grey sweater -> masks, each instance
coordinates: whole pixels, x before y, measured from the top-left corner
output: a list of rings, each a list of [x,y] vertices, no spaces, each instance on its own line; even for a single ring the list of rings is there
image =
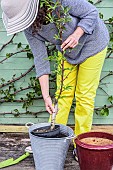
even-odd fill
[[[74,32],[78,25],[80,27],[85,31],[84,35],[80,38],[79,43],[75,48],[71,50],[72,51],[66,50],[65,56],[67,61],[72,64],[79,64],[83,62],[88,58],[95,55],[96,54],[101,51],[108,45],[109,41],[109,34],[107,29],[105,25],[101,19],[100,20],[98,12],[96,8],[96,7],[91,4],[85,0],[61,0],[63,6],[69,6],[70,8],[69,13],[71,20],[70,22],[66,23],[64,32],[62,36],[63,40],[64,41],[68,36]],[[36,77],[39,77],[45,74],[49,74],[51,73],[50,69],[50,65],[49,61],[46,59],[48,56],[47,51],[45,43],[47,41],[52,43],[56,45],[57,49],[61,51],[61,42],[57,40],[55,40],[54,35],[58,33],[57,29],[54,23],[50,23],[42,26],[41,30],[40,30],[34,35],[33,36],[32,31],[31,27],[30,27],[25,30],[24,31],[27,39],[29,43],[34,56],[34,62],[36,70]]]

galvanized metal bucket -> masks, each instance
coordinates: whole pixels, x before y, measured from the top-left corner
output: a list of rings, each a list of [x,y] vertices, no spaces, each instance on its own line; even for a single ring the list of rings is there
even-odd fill
[[[41,127],[47,126],[51,124],[49,123],[38,123],[40,124],[35,124],[29,127],[29,134],[31,142],[32,149],[35,163],[36,170],[64,170],[65,159],[66,159],[68,149],[72,138],[74,138],[74,134],[73,130],[69,127],[64,125],[59,124],[57,125],[60,125],[60,133],[62,133],[66,135],[68,137],[58,138],[48,138],[36,136],[31,133],[34,129]]]

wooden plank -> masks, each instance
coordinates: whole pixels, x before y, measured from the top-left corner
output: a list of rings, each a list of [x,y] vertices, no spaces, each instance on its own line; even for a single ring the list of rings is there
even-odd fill
[[[105,96],[107,100],[108,96],[111,96],[113,94],[113,83],[110,84],[109,80],[108,83],[104,83],[104,82],[102,82],[103,85],[100,84],[100,88],[98,88],[98,90],[97,90],[97,98],[98,98],[98,96],[102,96],[103,99],[103,96]],[[99,89],[102,88],[102,89]],[[102,89],[104,89],[102,90]],[[103,91],[104,90],[104,91]],[[105,92],[106,92],[106,93]],[[107,94],[106,94],[107,93]]]
[[[0,132],[10,132],[21,133],[19,132],[24,133],[22,132],[27,133],[28,133],[28,128],[25,126],[18,126],[14,125],[16,126],[11,125],[7,126],[8,125],[0,125]]]
[[[37,123],[48,122],[49,116],[49,115],[47,116],[46,114],[46,116],[38,118],[39,117],[35,118],[37,117],[27,117],[23,118],[19,117],[12,117],[14,118],[10,117],[5,118],[7,117],[4,117],[0,118],[0,124],[16,124],[14,125],[19,124],[21,125],[26,123],[29,122]],[[113,118],[103,117],[105,118],[94,118],[93,120],[93,124],[99,125],[97,124],[104,125],[102,124],[106,125],[105,124],[109,125],[113,125]],[[68,123],[69,125],[73,125],[74,124],[74,120],[72,117],[68,119]]]
[[[95,101],[95,106],[98,107],[102,106],[106,104],[106,105],[110,105],[110,101],[109,103],[108,98],[107,96],[97,95]],[[111,95],[112,95],[112,94],[111,93]]]
[[[40,106],[36,111],[36,107],[33,111],[33,107],[31,110],[27,110],[30,111],[34,112],[32,111],[36,112],[40,112],[42,113],[38,113],[36,116],[32,114],[25,114],[25,113],[26,111],[24,109],[24,112],[22,112],[21,113],[19,116],[15,116],[17,115],[14,116],[13,114],[10,114],[0,115],[1,119],[3,118],[10,119],[8,118],[13,118],[13,119],[17,118],[17,120],[22,119],[22,118],[25,119],[29,118],[27,119],[34,118],[34,119],[37,118],[44,119],[49,117],[49,113],[44,110],[44,108],[43,106],[41,110]],[[43,110],[43,114],[42,112]],[[24,113],[24,114],[22,114],[22,113]]]
[[[6,132],[11,133],[9,132],[20,133],[28,133],[28,128],[25,126],[11,125],[0,125],[0,132]],[[99,131],[100,133],[100,131],[104,132],[113,133],[113,125],[107,125],[109,126],[105,125],[93,125],[92,127],[92,131]],[[74,129],[74,126],[70,126],[70,127]]]
[[[108,58],[110,59],[106,59],[103,67],[102,71],[109,71],[107,72],[112,71],[113,71],[113,58]]]
[[[18,109],[20,113],[25,113],[26,112],[25,108],[22,108],[23,104],[22,105],[18,105],[18,102],[17,105],[16,103],[14,107],[14,105],[10,105],[2,106],[1,104],[0,108],[1,106],[0,110],[0,114],[6,112],[6,113],[9,112],[7,113],[13,112],[14,109]],[[28,109],[28,111],[35,112],[37,112],[45,110],[45,105],[39,101],[37,101],[37,105],[30,106]],[[21,114],[20,116],[22,116]],[[41,105],[43,106],[40,106]],[[10,118],[10,115],[9,116]]]
[[[23,44],[28,44],[27,40],[24,35],[24,33],[18,33],[16,37],[14,39],[13,43],[17,43],[21,42]],[[4,31],[2,32],[1,30],[0,35],[1,39],[0,44],[4,44],[10,40],[12,36],[7,36],[6,32]]]
[[[113,94],[113,89],[112,89],[113,88],[113,84],[106,84],[105,86],[107,86],[107,87],[99,86],[104,89],[103,90],[99,88],[97,89],[97,97],[98,95],[101,95],[101,96],[106,96],[106,98],[108,98],[108,96],[111,96]],[[107,92],[105,93],[105,92]],[[106,93],[108,93],[106,94]],[[104,90],[104,91],[103,91]]]
[[[99,118],[93,118],[93,124],[98,125],[104,125],[102,124],[107,125],[113,125],[113,117],[112,119],[107,117],[103,119]],[[68,122],[68,124],[73,125],[74,123],[74,119],[69,119]],[[39,121],[40,121],[40,120],[39,119]]]
[[[40,100],[35,100],[33,103],[33,107],[41,107],[45,106],[44,103],[43,99],[38,99]],[[5,103],[3,103],[2,106],[3,107],[11,106],[9,107],[13,106],[14,107],[18,105],[18,106],[22,106],[22,103],[12,102],[8,102],[10,103],[7,102]]]
[[[13,52],[13,48],[9,48],[11,49],[8,51],[2,52],[0,55],[0,62],[7,57],[6,55],[10,53],[14,53],[18,51],[18,52],[22,50],[21,49],[19,50],[15,50],[15,48]],[[3,63],[12,59],[12,60],[16,58],[26,58],[27,60],[27,57],[26,52],[22,52],[17,54],[16,54],[11,57],[12,58],[6,58],[8,59],[3,62]]]
[[[27,122],[40,123],[44,122],[48,122],[48,118],[46,117],[43,118],[45,119],[41,118],[36,118],[32,117],[28,118],[29,117],[25,118],[17,118],[19,117],[14,118],[16,117],[12,118],[13,117],[9,118],[6,119],[6,117],[4,118],[0,118],[0,122],[1,126],[3,124],[16,124],[14,125],[18,124],[23,125],[21,124],[26,124]]]
[[[19,70],[20,69],[16,70],[18,69],[10,70],[6,69],[8,70],[1,70],[0,73],[0,78],[3,78],[7,81],[12,79],[13,75],[15,75],[15,78],[20,77],[18,76],[22,76],[20,75],[26,72],[27,72],[28,69],[25,68],[22,70],[23,69]],[[33,70],[24,77],[22,79],[18,80],[17,84],[20,80],[20,82],[26,81],[25,80],[28,81],[30,77],[35,77],[36,75],[34,68]],[[28,79],[26,80],[26,78],[26,76],[27,78]],[[4,73],[5,71],[5,75]],[[1,83],[1,79],[0,81]]]
[[[102,83],[106,83],[109,84],[107,83],[111,84],[109,83],[113,84],[113,75],[109,76],[103,79],[102,82]],[[102,78],[109,74],[111,72],[107,71],[104,71],[104,67],[103,70],[101,74],[101,78]]]
[[[92,128],[92,131],[104,132],[111,133],[113,134],[113,125],[111,126],[107,125],[109,126],[95,126],[95,124]]]
[[[16,58],[14,62],[10,61],[13,59],[10,60],[10,59],[4,62],[5,63],[0,66],[0,70],[17,70],[15,69],[21,70],[26,69],[24,68],[29,69],[31,66],[32,68],[33,63],[34,65],[33,61],[29,61],[29,59],[24,59],[26,58],[20,59],[22,58]]]
[[[22,167],[24,166],[20,167],[20,163],[19,165],[13,165],[13,168],[12,166],[10,167],[4,168],[4,170],[35,170],[35,168],[33,167]]]
[[[107,100],[109,98],[107,96],[103,96],[97,95],[99,96],[96,96],[95,102],[95,106],[99,107],[105,105],[105,104],[108,105],[111,103]]]
[[[113,4],[112,0],[109,0],[105,1],[107,0],[102,0],[101,2],[96,5],[96,7],[101,8],[105,8],[105,7],[109,8],[113,8]],[[93,0],[94,3],[98,1],[97,0]]]
[[[103,125],[108,124],[109,125],[113,125],[113,107],[112,109],[111,107],[109,116],[103,116],[94,114],[93,119],[93,124],[100,125],[98,124]],[[73,125],[74,123],[74,121],[75,119],[73,114],[70,114],[68,119],[68,123],[69,125]]]
[[[98,12],[103,14],[103,19],[106,20],[110,18],[111,16],[112,18],[113,11],[113,7],[109,8],[109,7],[104,8],[102,7],[103,8],[98,8]]]
[[[21,56],[21,58],[15,57],[11,58],[13,57],[6,59],[8,60],[4,61],[4,65],[8,63],[13,64],[13,63],[16,64],[17,62],[18,65],[22,64],[22,60],[24,64],[24,62],[28,62],[29,62],[33,64],[33,59],[30,59],[26,57],[26,53],[21,53],[22,58]],[[25,63],[25,64],[26,64],[27,63]],[[5,68],[4,67],[4,69],[5,69]]]
[[[100,125],[98,124],[103,125],[104,124],[109,125],[113,125],[113,117],[112,119],[107,117],[102,119],[97,118],[99,119],[93,119],[93,124]]]

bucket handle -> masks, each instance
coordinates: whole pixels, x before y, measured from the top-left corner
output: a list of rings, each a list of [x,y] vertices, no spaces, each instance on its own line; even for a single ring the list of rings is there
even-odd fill
[[[74,135],[72,135],[70,136],[65,138],[65,140],[68,140],[78,138]]]
[[[24,125],[28,128],[33,125],[35,124],[31,122],[28,122]]]

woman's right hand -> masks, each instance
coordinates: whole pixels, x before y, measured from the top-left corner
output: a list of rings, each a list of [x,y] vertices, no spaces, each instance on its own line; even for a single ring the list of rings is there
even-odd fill
[[[51,115],[55,110],[55,109],[52,103],[52,101],[50,96],[46,97],[44,100],[46,109]]]

